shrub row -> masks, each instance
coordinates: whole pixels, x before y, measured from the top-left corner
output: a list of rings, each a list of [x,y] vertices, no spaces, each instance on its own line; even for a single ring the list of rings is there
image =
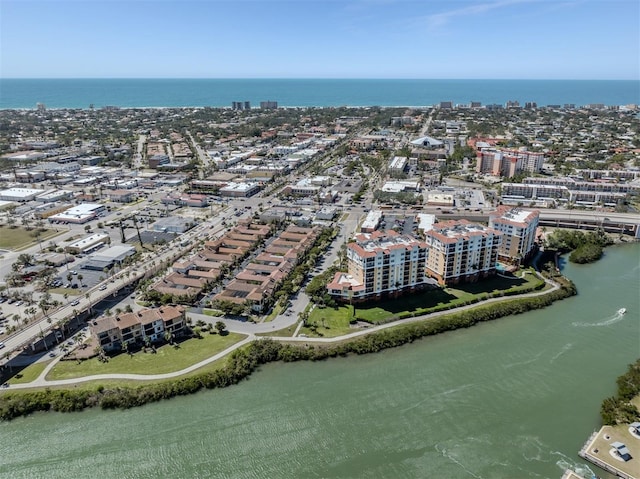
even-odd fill
[[[606,398],[602,403],[600,412],[602,421],[605,425],[628,424],[636,421],[640,421],[640,411],[630,402],[635,396],[640,395],[640,358],[633,364],[629,365],[628,371],[617,379],[617,395],[614,397]]]
[[[332,357],[371,353],[406,344],[423,337],[457,329],[469,327],[480,322],[545,307],[556,301],[577,294],[572,282],[566,282],[560,289],[539,297],[515,299],[507,302],[489,305],[472,310],[449,314],[422,322],[404,325],[375,332],[344,343],[319,347],[309,345],[287,344],[268,339],[255,341],[229,355],[226,365],[220,369],[172,381],[129,388],[125,387],[106,388],[100,385],[93,390],[50,390],[31,392],[8,392],[0,396],[0,419],[8,420],[38,411],[52,411],[69,412],[97,406],[105,409],[128,408],[192,393],[202,390],[230,386],[247,377],[261,365],[275,361],[323,360]]]

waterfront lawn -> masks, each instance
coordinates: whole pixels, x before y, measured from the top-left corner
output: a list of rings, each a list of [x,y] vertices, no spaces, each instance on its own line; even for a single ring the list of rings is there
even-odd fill
[[[39,243],[32,235],[35,230],[33,229],[29,231],[22,227],[11,228],[5,225],[0,226],[0,249],[18,250],[22,250]],[[45,229],[41,234],[39,238],[41,243],[54,237],[61,233],[55,230]]]
[[[83,361],[60,361],[50,372],[47,376],[47,380],[67,379],[102,374],[115,374],[119,373],[138,374],[159,374],[177,371],[193,365],[222,351],[245,338],[243,334],[231,333],[223,336],[205,333],[200,339],[196,338],[189,339],[180,343],[178,348],[167,344],[157,348],[156,354],[139,351],[130,355],[126,353],[122,353],[111,358],[105,363],[93,358]]]
[[[17,373],[14,377],[9,380],[9,384],[19,384],[28,383],[33,381],[39,377],[49,363],[50,361],[45,362],[38,362],[31,364]]]
[[[323,308],[317,307],[312,310],[309,316],[308,323],[312,327],[306,326],[301,328],[300,333],[306,334],[313,336],[334,337],[344,335],[354,331],[350,328],[350,322],[353,318],[353,310],[352,306],[347,305],[336,308],[331,308],[327,307]]]
[[[506,278],[497,276],[473,283],[467,283],[447,288],[433,287],[414,294],[410,294],[392,299],[335,308],[315,308],[310,315],[308,323],[313,326],[302,328],[301,332],[313,336],[334,337],[354,331],[349,326],[349,322],[354,319],[374,324],[380,324],[448,309],[464,305],[478,299],[485,299],[492,294],[498,295],[503,292],[527,290],[545,283],[531,271],[526,271],[522,278]]]

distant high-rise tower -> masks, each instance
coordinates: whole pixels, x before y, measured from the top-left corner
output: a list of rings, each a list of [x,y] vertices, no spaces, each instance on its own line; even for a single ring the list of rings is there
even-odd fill
[[[270,101],[261,101],[260,104],[260,108],[263,109],[277,109],[278,107],[278,102],[269,100]]]
[[[251,109],[250,102],[248,101],[243,101],[245,102],[239,101],[233,101],[232,104],[232,109],[235,110],[249,110]]]

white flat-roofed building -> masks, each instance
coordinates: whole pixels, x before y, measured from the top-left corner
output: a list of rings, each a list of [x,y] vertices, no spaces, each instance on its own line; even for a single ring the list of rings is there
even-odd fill
[[[59,201],[69,199],[73,197],[73,191],[69,190],[59,190],[53,189],[55,190],[49,190],[37,196],[35,199],[40,202],[47,203]]]
[[[237,197],[249,197],[255,194],[260,190],[260,185],[253,183],[238,182],[240,183],[231,183],[224,187],[220,189],[220,193],[222,196]]]
[[[27,188],[15,188],[15,187],[0,191],[0,200],[9,201],[21,202],[25,202],[30,201],[34,199],[39,195],[46,191],[41,189]]]
[[[420,180],[405,180],[403,181],[387,181],[382,187],[382,191],[385,192],[399,193],[400,192],[419,192],[420,188]]]
[[[446,206],[450,207],[454,205],[454,198],[452,194],[439,192],[429,192],[427,195],[427,204],[434,206]]]
[[[84,238],[80,240],[74,242],[66,246],[65,250],[70,253],[78,254],[79,253],[85,253],[95,249],[98,245],[102,245],[106,244],[110,242],[110,238],[108,234],[100,233],[95,233]]]
[[[116,245],[98,253],[91,254],[88,261],[83,266],[84,269],[102,271],[106,268],[109,268],[115,264],[120,264],[128,257],[134,255],[136,251],[134,246],[121,244],[120,245]]]
[[[361,232],[367,233],[371,233],[377,229],[380,224],[383,214],[381,210],[373,210],[368,213],[363,222],[360,228]]]
[[[328,293],[342,300],[357,299],[379,298],[385,295],[394,295],[423,286],[427,281],[425,270],[427,251],[426,243],[408,235],[401,235],[391,230],[357,234],[354,241],[347,245],[348,277],[342,272],[338,272],[327,286]]]
[[[497,210],[491,213],[489,217],[489,226],[503,234],[503,238],[502,243],[498,251],[498,256],[499,260],[514,263],[519,263],[531,255],[534,249],[536,232],[539,221],[539,210],[526,210],[519,208],[514,208],[507,206],[499,206]]]
[[[494,229],[464,220],[435,223],[431,230],[425,232],[425,241],[428,245],[429,251],[426,269],[428,275],[434,278],[442,285],[456,284],[463,281],[474,281],[481,277],[486,277],[496,274],[498,251],[502,243],[502,233]]]
[[[77,186],[82,187],[93,185],[99,183],[99,179],[97,177],[91,176],[89,177],[78,178],[74,180],[73,181],[73,185]]]
[[[319,194],[321,187],[312,183],[311,179],[305,178],[299,181],[293,185],[289,185],[283,189],[283,193],[287,195],[304,196],[313,196]]]
[[[316,213],[315,218],[318,220],[330,221],[333,220],[338,213],[338,209],[335,207],[329,207],[327,206],[322,208]]]
[[[420,213],[416,215],[418,226],[418,230],[424,232],[431,230],[436,221],[436,216],[432,214]]]
[[[98,214],[106,210],[106,208],[103,204],[93,203],[84,203],[68,209],[60,213],[49,217],[49,221],[52,222],[73,223],[80,224],[85,223],[97,217]]]
[[[314,185],[323,186],[327,186],[331,185],[331,177],[329,176],[315,176],[311,178],[310,179],[310,183]]]
[[[396,173],[400,173],[404,172],[408,160],[407,157],[401,156],[395,156],[390,160],[389,167],[389,171],[391,174]]]

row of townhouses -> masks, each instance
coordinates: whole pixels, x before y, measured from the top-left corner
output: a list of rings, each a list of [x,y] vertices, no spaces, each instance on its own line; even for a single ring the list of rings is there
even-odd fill
[[[163,341],[167,332],[173,337],[178,337],[184,333],[186,325],[184,306],[164,306],[159,308],[142,310],[137,312],[124,313],[98,319],[92,323],[90,329],[92,334],[97,340],[101,348],[108,352],[121,349],[124,344],[138,344],[153,343]]]

